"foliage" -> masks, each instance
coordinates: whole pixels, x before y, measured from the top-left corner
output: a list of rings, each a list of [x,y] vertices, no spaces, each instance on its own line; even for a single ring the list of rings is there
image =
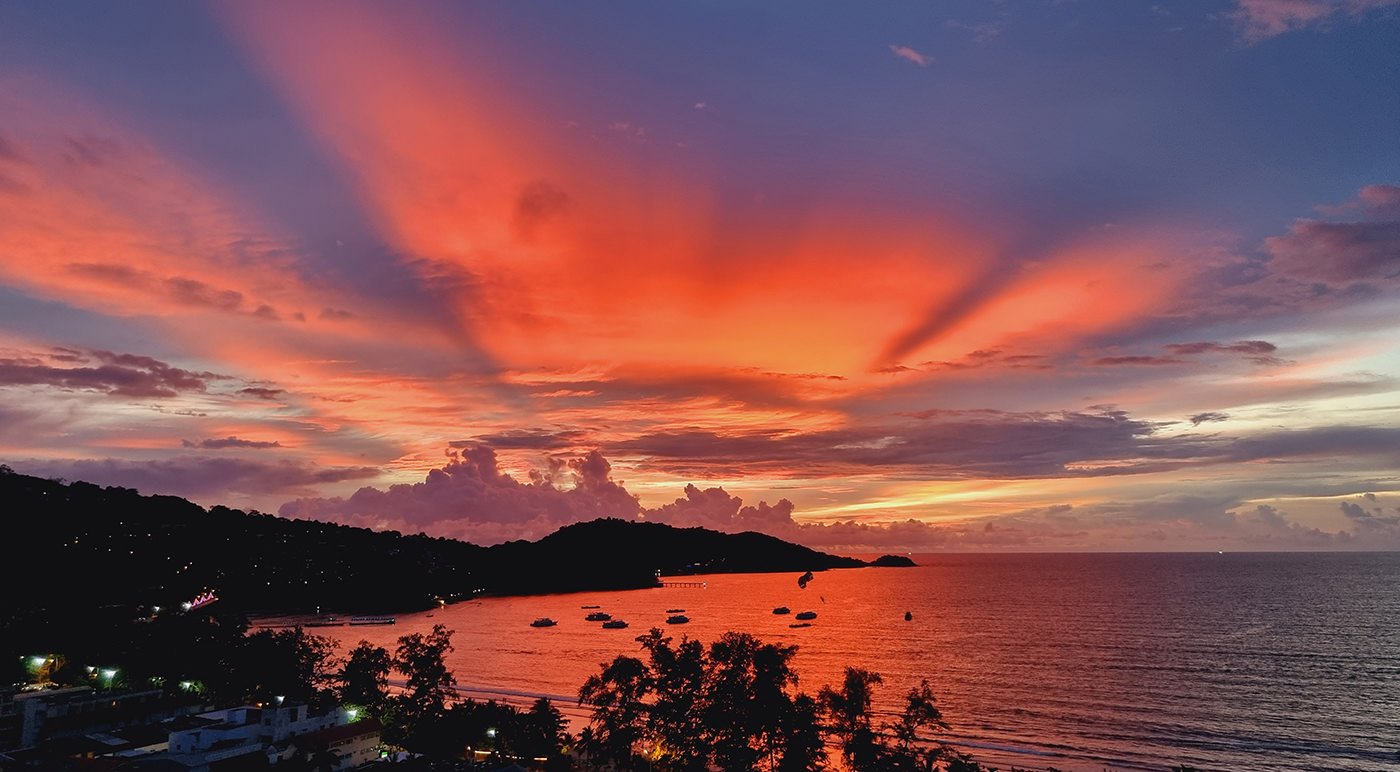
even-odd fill
[[[393,737],[413,740],[412,733],[414,729],[428,726],[442,717],[449,703],[455,699],[455,678],[445,662],[445,656],[453,650],[451,642],[452,630],[438,623],[429,634],[415,633],[400,637],[392,661],[393,667],[405,677],[404,692],[393,699],[395,725],[403,734],[390,733]]]
[[[393,662],[388,651],[381,647],[374,646],[362,639],[349,654],[336,676],[338,687],[337,693],[341,701],[346,704],[362,706],[375,716],[381,716],[386,705],[388,678]]]

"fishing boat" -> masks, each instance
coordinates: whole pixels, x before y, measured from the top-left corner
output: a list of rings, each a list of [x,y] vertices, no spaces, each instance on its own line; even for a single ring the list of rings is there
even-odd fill
[[[620,629],[628,627],[628,622],[621,620],[610,620],[602,623],[602,628],[607,629]]]
[[[395,617],[391,616],[352,616],[349,621],[349,625],[391,625],[396,623]]]
[[[783,606],[773,608],[772,613],[776,615],[784,615],[792,613],[789,607]]]
[[[674,608],[670,609],[666,609],[666,613],[671,614],[675,614],[684,613],[687,609],[679,608]]]
[[[588,621],[607,621],[611,619],[611,615],[605,612],[593,612],[586,615],[585,619]]]
[[[532,627],[542,628],[555,626],[557,623],[555,620],[545,617],[534,620],[530,623]]]
[[[817,618],[817,612],[808,610],[797,614],[795,618],[799,620],[811,620]]]
[[[793,623],[788,626],[791,628],[805,628],[813,626],[810,622],[800,622],[798,623]]]
[[[684,624],[690,621],[688,617],[684,615],[678,614],[670,616],[666,620],[668,624]]]

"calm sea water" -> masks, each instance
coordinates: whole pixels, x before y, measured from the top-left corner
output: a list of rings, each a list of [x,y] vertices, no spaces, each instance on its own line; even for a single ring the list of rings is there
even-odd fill
[[[428,613],[399,616],[396,626],[316,629],[350,645],[362,638],[391,648],[397,636],[445,623],[456,632],[450,662],[460,683],[477,692],[511,696],[548,695],[572,706],[582,681],[613,655],[637,653],[634,637],[652,626],[665,627],[666,609],[684,608],[692,621],[670,631],[708,642],[729,629],[800,646],[795,662],[805,691],[836,682],[845,665],[865,667],[884,675],[882,708],[892,709],[903,692],[925,677],[938,693],[953,742],[989,763],[1035,769],[1161,769],[1184,762],[1207,770],[1400,770],[1400,554],[1242,554],[924,555],[914,569],[862,569],[820,572],[806,589],[798,589],[795,574],[696,576],[706,587],[474,600]],[[582,619],[593,604],[632,624],[627,630],[605,630]],[[819,613],[811,628],[791,629],[792,617],[771,614],[779,605]],[[559,620],[554,628],[532,629],[528,622],[543,615]]]

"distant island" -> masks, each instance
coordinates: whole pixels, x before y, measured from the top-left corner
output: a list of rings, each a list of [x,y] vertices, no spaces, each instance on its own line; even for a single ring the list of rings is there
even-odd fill
[[[25,476],[0,466],[0,500],[12,514],[5,527],[12,548],[0,571],[0,580],[13,589],[0,602],[0,628],[51,611],[89,613],[105,608],[118,612],[193,601],[210,590],[224,613],[307,612],[321,609],[364,614],[418,610],[482,594],[509,595],[654,587],[659,577],[707,573],[818,571],[835,568],[913,565],[906,557],[885,556],[871,562],[824,553],[752,531],[736,534],[609,518],[569,525],[537,541],[512,541],[488,548],[456,540],[285,518],[216,506],[206,509],[180,497],[141,495],[135,490]]]

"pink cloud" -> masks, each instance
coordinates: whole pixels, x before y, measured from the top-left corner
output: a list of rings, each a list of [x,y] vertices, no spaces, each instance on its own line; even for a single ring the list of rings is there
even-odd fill
[[[1371,11],[1400,5],[1400,0],[1238,0],[1237,8],[1231,15],[1241,27],[1244,40],[1255,42],[1292,31],[1326,25],[1335,17],[1343,15],[1358,18]]]
[[[894,55],[900,58],[918,65],[926,67],[932,61],[932,57],[926,55],[910,47],[902,45],[892,44],[889,48]]]

